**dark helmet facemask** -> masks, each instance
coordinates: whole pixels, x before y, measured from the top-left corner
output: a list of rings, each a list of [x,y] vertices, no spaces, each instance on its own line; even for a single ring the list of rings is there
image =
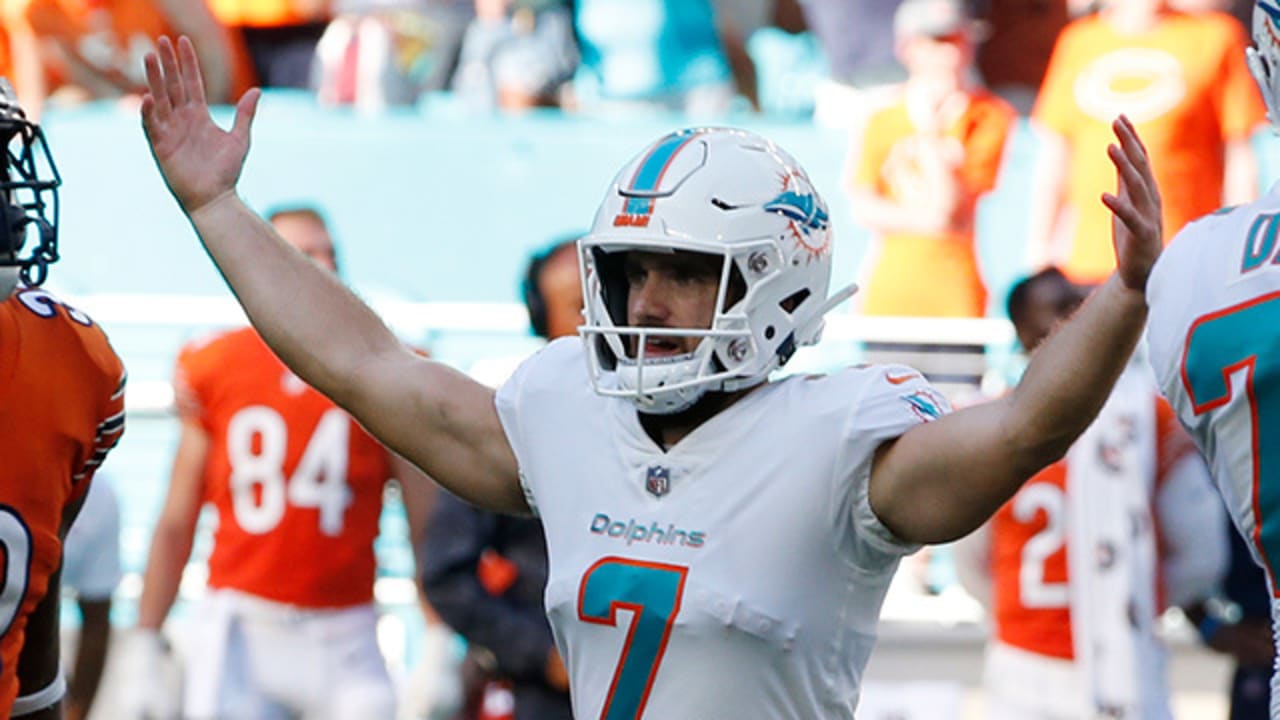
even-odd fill
[[[46,281],[49,265],[57,260],[58,189],[61,180],[41,128],[27,119],[9,82],[0,77],[0,138],[5,144],[5,172],[0,177],[0,286],[1,296],[7,295],[19,279],[26,285],[37,286]]]

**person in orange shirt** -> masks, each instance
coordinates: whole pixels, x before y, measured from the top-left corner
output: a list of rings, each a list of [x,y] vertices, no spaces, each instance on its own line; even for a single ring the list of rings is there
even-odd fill
[[[878,251],[863,298],[863,312],[873,315],[975,317],[986,314],[986,292],[975,251],[974,214],[978,198],[994,186],[1006,139],[1017,114],[1009,104],[986,91],[971,87],[966,79],[972,70],[975,26],[958,0],[908,0],[899,7],[894,22],[897,52],[908,72],[901,101],[874,114],[866,127],[856,167],[846,172],[846,184],[856,218],[879,237]]]
[[[1229,15],[1213,12],[1184,13],[1173,10],[1162,0],[1110,0],[1100,12],[1071,22],[1059,36],[1032,118],[1039,132],[1039,157],[1031,193],[1029,251],[1032,268],[1058,264],[1074,282],[1097,283],[1114,269],[1114,257],[1108,244],[1110,220],[1105,212],[1096,212],[1097,196],[1113,186],[1105,156],[1110,119],[1121,112],[1133,119],[1150,152],[1156,178],[1163,191],[1163,222],[1166,241],[1187,222],[1221,207],[1250,199],[1256,195],[1257,165],[1249,142],[1264,119],[1265,113],[1243,59],[1247,39],[1240,23]]]
[[[199,512],[207,502],[217,511],[218,521],[208,562],[208,589],[184,653],[183,718],[395,718],[396,696],[376,639],[374,543],[388,480],[398,479],[416,553],[433,487],[425,476],[374,440],[345,412],[287,370],[252,328],[244,327],[190,342],[178,354],[175,384],[176,400],[182,424],[168,495],[153,535],[139,607],[138,630],[133,634],[134,710],[160,715],[163,699],[150,691],[161,654],[160,629],[174,601],[191,549]],[[329,271],[337,272],[335,249],[323,218],[311,208],[292,208],[273,213],[269,221],[299,251]]]
[[[203,0],[0,0],[7,51],[5,56],[22,104],[34,118],[39,116],[46,100],[57,103],[74,103],[88,100],[139,95],[146,89],[141,58],[154,48],[156,37],[182,32],[200,39],[202,60],[211,71],[205,76],[209,101],[216,103],[232,102],[255,83],[252,65],[240,38],[218,23]]]
[[[58,175],[39,126],[27,120],[8,82],[0,79],[0,132],[5,142],[4,195],[0,209],[0,335],[0,479],[0,549],[5,561],[0,583],[0,717],[61,718],[66,685],[59,668],[59,601],[63,542],[85,499],[93,475],[124,432],[124,367],[101,329],[86,315],[39,288],[58,252],[56,219]]]
[[[986,524],[956,545],[957,571],[965,588],[987,605],[992,622],[984,675],[988,719],[997,720],[1085,720],[1096,717],[1171,718],[1163,646],[1153,626],[1167,604],[1190,606],[1210,596],[1226,565],[1225,512],[1202,460],[1168,404],[1161,396],[1141,359],[1123,374],[1097,420],[1060,460],[1032,477]],[[1029,353],[1085,299],[1085,288],[1072,284],[1060,270],[1051,267],[1019,282],[1009,293],[1008,310],[1020,342]]]

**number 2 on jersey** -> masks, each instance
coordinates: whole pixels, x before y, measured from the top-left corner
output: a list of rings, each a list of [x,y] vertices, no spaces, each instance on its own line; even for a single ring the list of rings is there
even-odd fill
[[[1065,516],[1066,510],[1065,494],[1058,486],[1044,481],[1027,484],[1014,498],[1012,509],[1016,521],[1031,524],[1041,512],[1044,516],[1044,527],[1023,544],[1019,569],[1019,600],[1024,608],[1056,608],[1069,606],[1069,585],[1065,582],[1052,582],[1046,579],[1048,559],[1064,549],[1066,538]]]
[[[248,406],[235,413],[228,425],[226,442],[231,471],[229,482],[236,521],[247,532],[261,534],[271,531],[283,518],[287,503],[297,507],[318,508],[320,531],[334,537],[343,531],[345,511],[351,501],[351,493],[346,484],[350,419],[343,411],[333,408],[326,411],[317,424],[293,473],[286,481],[284,468],[288,446],[288,427],[280,413],[268,406]]]
[[[1252,479],[1255,537],[1250,539],[1256,543],[1273,581],[1272,586],[1280,596],[1278,565],[1280,561],[1280,449],[1276,444],[1280,434],[1280,344],[1275,333],[1280,326],[1280,293],[1272,293],[1198,318],[1188,331],[1183,367],[1183,383],[1197,415],[1227,404],[1234,394],[1228,377],[1240,370],[1246,371],[1244,387],[1251,421],[1253,470]]]
[[[579,614],[581,621],[617,627],[617,610],[624,609],[632,611],[631,622],[601,715],[601,720],[634,720],[641,716],[665,649],[675,618],[679,612],[687,569],[681,566],[637,561],[608,556],[597,562],[584,574],[579,594]]]

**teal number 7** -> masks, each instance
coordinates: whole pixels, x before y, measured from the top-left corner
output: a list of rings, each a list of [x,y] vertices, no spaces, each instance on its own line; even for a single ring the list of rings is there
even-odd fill
[[[579,593],[579,617],[584,622],[614,626],[618,624],[616,614],[619,609],[631,610],[632,616],[626,639],[601,715],[601,720],[635,720],[641,717],[681,603],[687,568],[682,566],[635,561],[617,557],[606,557],[598,561],[584,573]]]
[[[1188,332],[1181,377],[1197,415],[1225,405],[1231,400],[1230,374],[1245,369],[1245,392],[1251,419],[1252,477],[1252,496],[1254,519],[1254,542],[1271,577],[1271,586],[1280,598],[1280,575],[1277,571],[1280,560],[1280,448],[1276,445],[1280,434],[1280,339],[1275,335],[1280,326],[1280,291],[1203,316],[1195,321]],[[1218,478],[1218,483],[1229,482],[1231,478]]]

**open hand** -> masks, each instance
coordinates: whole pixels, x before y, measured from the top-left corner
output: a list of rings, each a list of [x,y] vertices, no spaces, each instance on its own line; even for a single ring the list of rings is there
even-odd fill
[[[198,61],[191,41],[184,36],[178,38],[176,46],[167,36],[159,38],[156,51],[146,55],[144,61],[148,92],[143,96],[141,106],[142,123],[154,158],[169,189],[189,216],[214,199],[234,190],[248,151],[250,126],[261,92],[254,87],[238,100],[233,128],[228,133],[216,125],[210,115]]]
[[[1144,293],[1149,274],[1163,247],[1162,212],[1159,191],[1151,169],[1148,155],[1131,122],[1126,116],[1120,115],[1111,125],[1119,143],[1108,145],[1108,155],[1117,170],[1118,194],[1104,193],[1100,199],[1112,212],[1113,241],[1117,260],[1117,272],[1126,288]]]

